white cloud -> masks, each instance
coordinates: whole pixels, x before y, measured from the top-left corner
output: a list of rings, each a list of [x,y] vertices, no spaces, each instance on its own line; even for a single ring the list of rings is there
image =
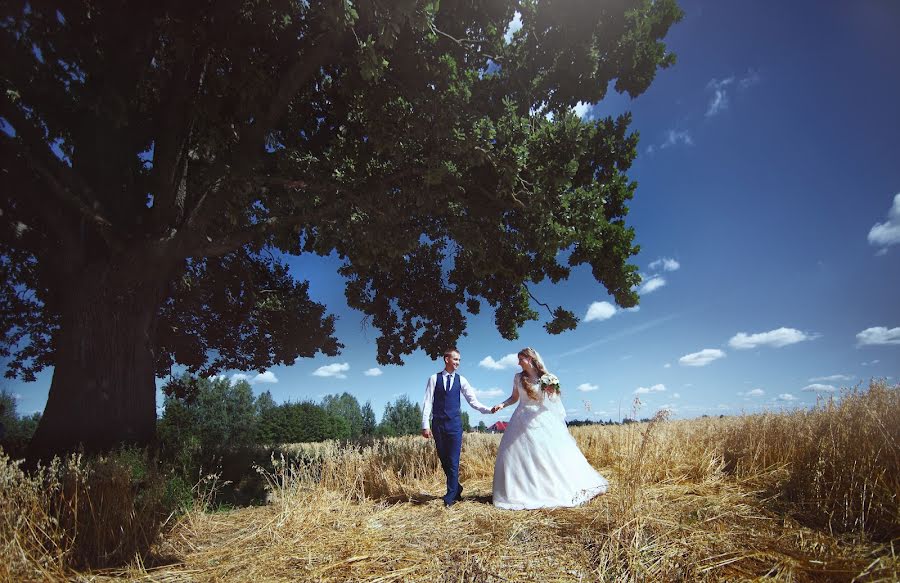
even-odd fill
[[[751,349],[760,346],[764,346],[781,347],[812,339],[814,336],[792,328],[782,327],[774,330],[749,335],[743,332],[739,332],[729,340],[729,346],[736,349]]]
[[[587,383],[582,383],[575,389],[581,392],[589,392],[599,390],[600,386]]]
[[[587,114],[589,114],[593,106],[591,103],[579,102],[574,106],[574,113],[580,118],[584,119]]]
[[[728,98],[727,87],[734,82],[734,77],[729,77],[722,80],[712,79],[707,85],[707,89],[713,90],[713,95],[711,99],[705,115],[709,117],[713,116],[727,109],[729,102]]]
[[[679,393],[673,393],[671,398],[678,399],[681,397]]]
[[[380,376],[384,373],[383,372],[380,368],[374,367],[369,369],[368,369],[362,373],[366,376],[375,377]]]
[[[796,397],[789,393],[781,393],[783,394],[779,394],[776,400],[781,401],[788,402],[797,400],[796,399]]]
[[[510,22],[504,36],[504,40],[508,45],[512,40],[512,38],[515,33],[522,28],[522,16],[520,12],[516,11],[513,18]]]
[[[819,377],[810,378],[808,381],[812,383],[817,382],[824,382],[847,381],[854,379],[853,375],[836,374],[834,375]]]
[[[263,383],[278,383],[278,379],[274,373],[270,371],[265,371],[265,372],[257,374],[251,381],[252,384]]]
[[[874,360],[870,361],[861,363],[861,366],[872,366],[877,364],[881,361],[877,359]]]
[[[475,389],[476,396],[480,398],[490,398],[500,396],[503,394],[503,390],[496,388],[485,389],[483,390],[479,389]]]
[[[333,377],[341,379],[347,378],[345,373],[350,369],[350,365],[347,363],[335,363],[320,367],[312,373],[314,376],[327,377]]]
[[[703,350],[683,356],[679,359],[679,364],[686,366],[692,366],[696,367],[705,366],[718,359],[725,357],[726,355],[722,350],[716,349],[703,349]]]
[[[662,287],[666,284],[666,280],[661,276],[654,276],[649,279],[643,282],[638,290],[640,294],[648,294]]]
[[[615,306],[608,302],[604,301],[600,302],[593,302],[589,307],[584,318],[585,322],[596,321],[602,321],[610,318],[615,314],[617,310]]]
[[[867,328],[856,335],[859,345],[883,345],[900,344],[900,327],[896,327],[891,329],[881,326]]]
[[[868,234],[868,240],[870,244],[880,247],[882,251],[886,251],[887,247],[900,243],[900,192],[894,196],[893,203],[888,212],[888,218],[886,222],[882,223],[876,223],[870,230]]]
[[[649,264],[649,270],[655,270],[661,267],[663,271],[675,271],[680,268],[680,264],[677,260],[670,258],[661,258],[656,260]]]
[[[495,361],[491,356],[487,356],[479,362],[479,366],[493,370],[502,370],[515,368],[518,364],[518,356],[515,352],[502,357],[499,361]]]
[[[650,387],[638,387],[634,392],[634,394],[647,394],[653,392],[662,392],[666,391],[666,387],[662,384],[657,384]]]
[[[236,373],[231,376],[231,384],[233,385],[241,381],[245,381],[249,382],[250,378],[249,375],[242,373]],[[219,377],[222,378],[222,376]]]
[[[663,367],[664,368],[669,369],[667,368],[671,368],[671,363],[665,363]]]
[[[729,94],[735,81],[735,77],[731,76],[720,80],[713,78],[707,85],[707,90],[713,91],[705,116],[710,117],[714,116],[728,108],[730,103]],[[753,70],[749,70],[746,75],[736,82],[741,90],[745,90],[752,86],[760,82],[760,76],[758,72]]]
[[[687,145],[693,145],[693,141],[689,132],[685,130],[684,131],[668,130],[665,141],[659,146],[663,149],[680,144]]]
[[[838,389],[831,385],[815,383],[808,385],[802,389],[802,391],[809,392],[815,392],[819,393],[824,392],[834,392]]]
[[[757,388],[743,393],[738,393],[739,396],[748,397],[758,397],[764,395],[764,390]]]
[[[760,76],[758,72],[754,70],[748,70],[747,74],[739,80],[739,85],[741,89],[745,89],[755,85],[760,82]]]

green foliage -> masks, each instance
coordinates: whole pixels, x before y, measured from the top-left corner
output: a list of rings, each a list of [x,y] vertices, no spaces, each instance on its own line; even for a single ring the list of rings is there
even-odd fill
[[[323,398],[321,406],[329,415],[348,421],[349,427],[349,438],[356,439],[360,437],[363,433],[364,419],[362,410],[356,398],[350,394],[345,392],[340,395],[328,395]]]
[[[164,412],[158,423],[158,437],[163,456],[178,468],[181,475],[187,477],[196,476],[202,464],[212,465],[214,459],[230,451],[255,444],[257,431],[256,403],[250,386],[245,380],[233,384],[226,378],[203,379],[185,375],[177,379],[177,386],[193,385],[197,388],[190,398],[181,398],[171,393],[172,383],[165,386]]]
[[[17,404],[15,396],[4,389],[0,393],[0,445],[9,456],[14,457],[21,456],[34,432],[41,417],[41,413],[34,413],[28,416],[19,416],[17,410]]]
[[[368,400],[363,406],[361,410],[363,422],[362,425],[362,436],[369,437],[375,435],[377,427],[375,414],[370,402]]]
[[[261,430],[260,434],[263,442],[268,444],[310,442],[320,441],[328,439],[349,439],[351,435],[351,423],[347,419],[329,413],[321,406],[311,402],[301,402],[297,403],[285,403],[272,409],[260,419]]]
[[[377,430],[378,435],[385,436],[396,436],[417,434],[421,432],[422,422],[422,412],[418,403],[412,403],[406,395],[401,395],[395,402],[387,404],[380,424]]]
[[[461,415],[462,427],[463,431],[467,432],[471,431],[471,427],[470,422],[469,415],[467,411],[461,411]]]
[[[546,279],[557,284],[581,264],[624,307],[636,305],[637,267],[628,263],[639,250],[625,221],[636,186],[626,175],[637,153],[630,116],[582,121],[571,112],[576,104],[602,101],[609,85],[636,97],[675,59],[661,41],[681,13],[674,0],[613,2],[263,1],[199,10],[194,2],[2,3],[0,113],[11,131],[0,133],[0,170],[7,195],[0,199],[0,303],[10,308],[0,318],[0,355],[8,360],[8,374],[34,380],[35,372],[55,363],[55,373],[71,380],[86,368],[69,364],[76,354],[93,355],[88,370],[127,370],[103,344],[120,341],[105,334],[67,330],[87,306],[100,304],[100,315],[144,327],[126,341],[154,363],[161,377],[178,364],[203,377],[227,369],[258,370],[320,353],[337,354],[334,320],[274,253],[335,255],[343,261],[347,298],[378,330],[377,361],[398,364],[418,348],[435,357],[466,332],[465,314],[492,308],[498,331],[508,340],[525,322],[540,318],[528,290]],[[123,372],[105,394],[112,395],[109,405],[97,397],[87,405],[109,412],[128,406],[128,378]],[[569,310],[548,307],[550,333],[571,329],[578,322]],[[504,31],[517,10],[522,14],[522,28],[506,43]],[[71,394],[95,379],[75,379],[64,390]],[[133,374],[148,376],[144,391],[151,391],[152,363]]]

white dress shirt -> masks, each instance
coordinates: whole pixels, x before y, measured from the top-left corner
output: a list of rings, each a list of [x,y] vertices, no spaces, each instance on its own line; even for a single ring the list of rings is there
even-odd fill
[[[438,375],[444,375],[443,383],[446,391],[447,383],[447,377],[452,374],[445,371],[440,372],[432,375],[427,380],[422,410],[422,429],[430,429],[430,419],[432,410],[434,393],[436,387]],[[472,408],[486,414],[491,413],[491,409],[482,404],[477,398],[474,390],[465,377],[456,373],[451,373],[455,376],[459,377],[461,393]]]

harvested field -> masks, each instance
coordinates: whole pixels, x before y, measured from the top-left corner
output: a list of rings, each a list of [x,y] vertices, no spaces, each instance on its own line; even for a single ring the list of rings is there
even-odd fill
[[[448,510],[441,504],[443,478],[431,442],[415,437],[397,438],[360,448],[333,443],[296,445],[265,474],[272,492],[268,506],[221,512],[190,512],[170,527],[145,563],[136,562],[124,568],[91,573],[44,570],[41,575],[95,581],[113,578],[153,581],[649,581],[895,581],[900,578],[898,500],[900,489],[900,388],[875,382],[865,391],[847,391],[839,403],[824,403],[814,411],[670,422],[660,413],[650,423],[571,429],[588,460],[610,480],[610,492],[577,509],[510,512],[491,506],[491,476],[500,435],[466,434],[461,465],[465,500]],[[16,575],[39,575],[32,562],[19,565]]]

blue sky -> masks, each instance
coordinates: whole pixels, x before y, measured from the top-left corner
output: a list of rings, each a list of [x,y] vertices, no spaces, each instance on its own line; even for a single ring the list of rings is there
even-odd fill
[[[612,310],[612,300],[586,270],[576,270],[568,283],[536,286],[536,296],[548,304],[565,304],[583,319],[576,331],[549,336],[538,321],[525,325],[517,342],[505,342],[494,329],[490,310],[469,319],[469,335],[461,340],[462,371],[489,406],[507,397],[516,368],[506,356],[533,345],[561,380],[569,418],[616,419],[630,415],[635,396],[644,403],[637,415],[647,417],[664,406],[679,418],[812,406],[817,397],[876,377],[896,383],[900,372],[900,163],[900,4],[889,0],[761,2],[683,0],[684,18],[665,39],[679,62],[661,73],[648,91],[634,101],[612,93],[604,102],[577,110],[587,118],[633,111],[633,130],[641,133],[640,154],[629,175],[639,183],[628,219],[642,249],[635,261],[652,290],[643,292],[639,311]],[[311,279],[311,295],[338,316],[337,333],[346,347],[339,357],[307,359],[292,367],[276,367],[264,375],[247,374],[257,392],[270,390],[277,401],[320,400],[324,395],[348,391],[381,414],[386,403],[404,394],[420,403],[427,376],[443,366],[418,351],[401,367],[377,367],[374,329],[362,329],[362,315],[347,308],[335,260],[303,256],[289,260],[296,278]],[[51,375],[45,372],[32,385],[6,381],[6,388],[19,396],[19,413],[43,409]],[[486,417],[468,408],[472,422],[508,419],[510,412]]]

